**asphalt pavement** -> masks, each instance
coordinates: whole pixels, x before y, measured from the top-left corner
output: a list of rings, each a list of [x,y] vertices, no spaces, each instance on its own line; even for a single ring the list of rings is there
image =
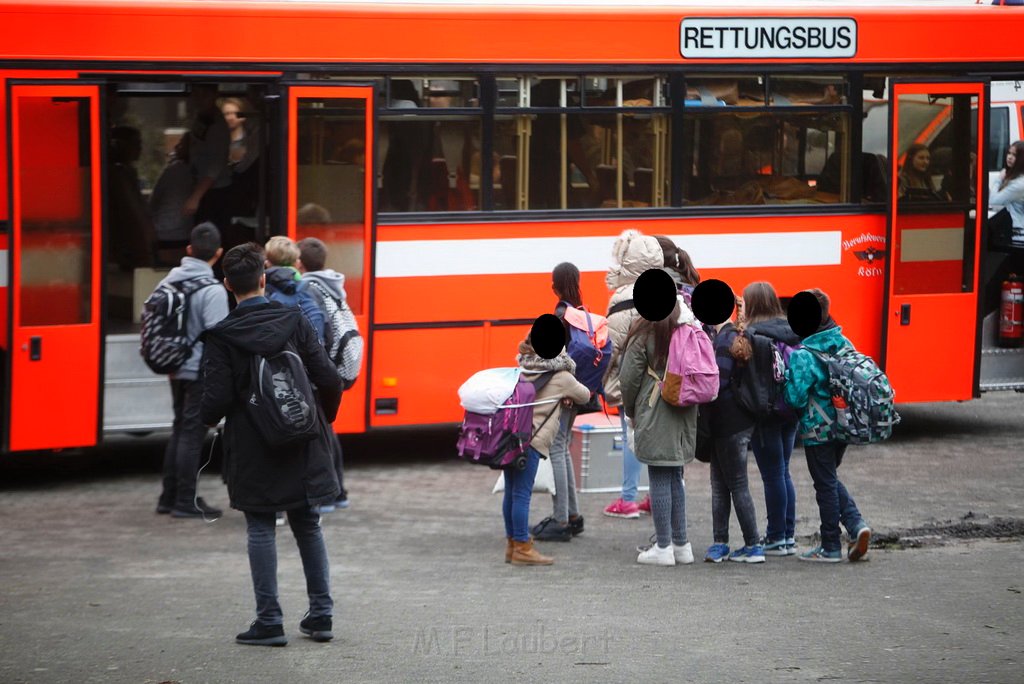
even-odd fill
[[[122,438],[93,453],[6,459],[0,466],[0,682],[248,683],[253,682],[832,682],[1024,682],[1024,466],[1024,394],[996,393],[972,402],[902,407],[903,423],[888,444],[851,449],[839,472],[877,535],[867,563],[822,565],[770,557],[764,565],[698,562],[712,537],[708,467],[697,462],[685,470],[689,538],[699,559],[694,565],[669,568],[637,566],[634,548],[654,531],[649,516],[634,522],[600,515],[611,494],[581,494],[586,531],[570,543],[547,543],[541,549],[557,559],[553,567],[514,567],[501,562],[505,543],[498,495],[490,494],[496,474],[454,460],[452,429],[413,430],[345,439],[351,508],[323,517],[336,607],[334,642],[315,644],[297,631],[307,603],[296,545],[286,530],[279,530],[279,582],[289,644],[285,649],[240,646],[232,639],[254,619],[243,515],[233,510],[214,523],[155,515],[162,438]],[[791,467],[798,493],[798,543],[808,549],[818,524],[810,480],[799,449]],[[199,492],[210,504],[227,506],[226,491],[216,472],[203,475]],[[763,489],[751,458],[752,492],[763,527]],[[550,514],[550,497],[534,496],[531,522]]]

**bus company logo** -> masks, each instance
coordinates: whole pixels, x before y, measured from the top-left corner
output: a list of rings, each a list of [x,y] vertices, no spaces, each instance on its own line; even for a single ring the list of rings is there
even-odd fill
[[[849,240],[843,240],[842,245],[844,251],[851,251],[861,264],[858,268],[858,275],[864,277],[883,276],[884,270],[879,263],[883,260],[887,253],[884,236],[863,233],[859,236]]]
[[[853,18],[799,17],[774,18],[752,17],[693,17],[681,21],[680,51],[683,58],[692,59],[799,59],[817,58],[832,59],[855,57],[857,49],[857,24]]]

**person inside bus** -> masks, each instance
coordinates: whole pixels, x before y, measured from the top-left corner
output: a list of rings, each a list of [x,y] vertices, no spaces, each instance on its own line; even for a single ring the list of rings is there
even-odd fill
[[[381,171],[381,198],[383,211],[404,212],[420,210],[423,204],[419,199],[430,185],[430,166],[433,147],[433,124],[429,121],[412,117],[407,120],[389,122],[387,126],[387,149]],[[390,109],[414,109],[420,106],[419,96],[412,81],[407,79],[392,79],[390,83]]]
[[[562,120],[560,116],[549,114],[539,114],[534,121],[530,138],[529,209],[561,209],[562,181],[561,164],[562,146]],[[571,165],[567,175],[571,179],[573,165],[582,175],[588,184],[587,197],[583,206],[600,206],[600,184],[595,167],[590,161],[583,143],[588,133],[579,115],[567,115],[565,119],[567,162]],[[530,103],[532,107],[560,107],[561,79],[543,79],[532,86]]]
[[[989,204],[994,209],[998,207],[998,212],[989,219],[989,230],[994,245],[1003,248],[1013,246],[1024,247],[1024,141],[1017,141],[1011,144],[1007,152],[1004,167],[990,185]]]
[[[230,135],[227,122],[217,105],[218,90],[216,84],[194,84],[190,97],[190,106],[193,111],[193,119],[189,132],[189,162],[195,184],[183,207],[183,214],[194,217],[194,223],[211,222],[223,232],[231,218],[230,209],[220,196],[232,180],[228,163],[229,157]]]
[[[898,198],[912,200],[937,200],[942,199],[931,176],[931,152],[927,146],[919,143],[914,143],[907,149],[898,179]]]
[[[230,182],[223,194],[230,207],[230,216],[254,216],[256,212],[259,183],[259,141],[258,128],[250,106],[244,98],[230,97],[221,100],[219,106],[227,124],[230,136],[228,156],[228,167],[230,171]]]
[[[189,136],[183,134],[169,155],[167,164],[158,177],[149,200],[149,207],[156,233],[158,258],[162,261],[178,251],[179,260],[188,244],[192,223],[192,218],[183,214],[183,208],[194,186],[188,158]]]
[[[109,220],[111,251],[119,267],[125,271],[152,265],[154,252],[155,232],[150,214],[140,191],[139,178],[135,166],[142,153],[142,141],[140,132],[137,128],[126,126],[115,126],[109,133],[109,154],[110,164],[108,170]]]

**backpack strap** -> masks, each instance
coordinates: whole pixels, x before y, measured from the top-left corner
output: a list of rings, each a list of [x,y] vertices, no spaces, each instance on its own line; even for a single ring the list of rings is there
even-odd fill
[[[649,376],[655,379],[656,382],[653,388],[648,401],[649,407],[653,408],[654,407],[661,392],[660,384],[663,382],[663,378],[659,377],[655,371],[648,364],[646,371]]]
[[[633,309],[636,309],[634,299],[628,299],[620,302],[611,307],[608,312],[608,317],[614,314]]]

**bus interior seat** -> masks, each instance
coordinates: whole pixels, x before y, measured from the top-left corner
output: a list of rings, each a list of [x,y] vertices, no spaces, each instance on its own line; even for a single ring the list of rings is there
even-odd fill
[[[426,204],[428,211],[442,211],[449,210],[449,180],[447,160],[443,157],[436,157],[431,159],[429,171],[429,184]]]
[[[841,190],[842,160],[842,156],[840,152],[835,152],[827,158],[817,181],[817,189],[822,192],[839,194]]]

